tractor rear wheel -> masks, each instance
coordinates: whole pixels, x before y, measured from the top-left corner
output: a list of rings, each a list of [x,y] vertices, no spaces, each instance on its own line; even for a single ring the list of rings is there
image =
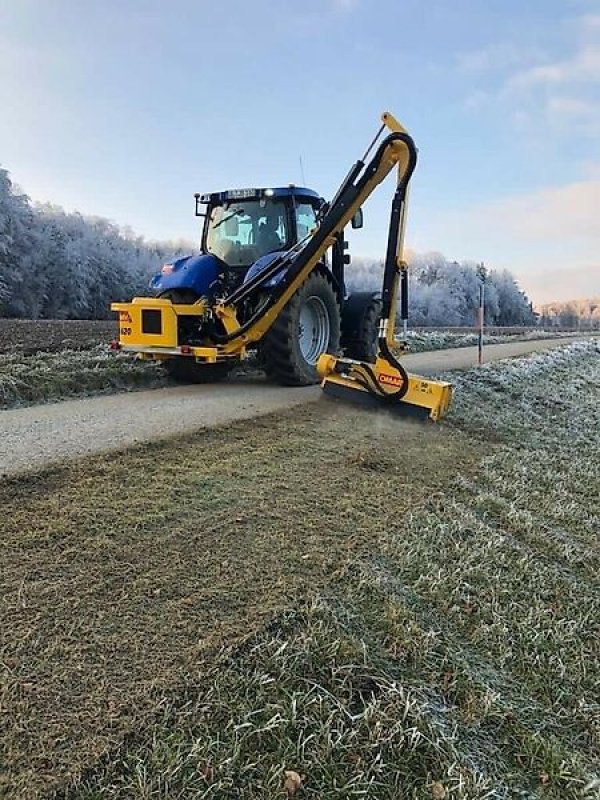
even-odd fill
[[[219,382],[225,379],[231,370],[231,363],[221,362],[209,364],[199,363],[191,356],[175,356],[164,361],[164,367],[171,378],[179,383],[189,383],[198,384]],[[159,297],[170,300],[174,304],[191,304],[198,300],[198,295],[190,290],[170,290],[160,293]]]
[[[322,272],[313,272],[291,298],[260,343],[260,359],[269,377],[284,385],[302,386],[316,383],[320,380],[316,368],[319,356],[324,353],[338,354],[340,344],[340,311],[338,301],[330,279]]]
[[[370,363],[374,363],[377,357],[379,326],[382,308],[382,302],[378,297],[358,295],[356,303],[348,302],[344,310],[343,321],[343,336],[342,343],[345,355],[352,359]]]

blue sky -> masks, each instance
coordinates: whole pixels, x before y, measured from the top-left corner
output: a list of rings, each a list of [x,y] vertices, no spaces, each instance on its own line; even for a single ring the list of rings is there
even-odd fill
[[[535,301],[600,294],[600,0],[306,0],[302,3],[279,0],[80,0],[0,0],[0,162],[30,197],[110,218],[151,238],[199,238],[192,207],[192,192],[240,186],[301,183],[300,155],[308,184],[330,197],[352,162],[362,153],[385,109],[393,111],[411,131],[421,151],[413,186],[407,243],[417,251],[438,250],[455,259],[470,258],[513,270]],[[359,255],[383,256],[391,185],[382,187],[365,209],[365,229],[352,235],[352,250]]]

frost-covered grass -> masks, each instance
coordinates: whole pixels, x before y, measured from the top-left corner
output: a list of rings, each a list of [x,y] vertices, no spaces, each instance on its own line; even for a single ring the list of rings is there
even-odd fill
[[[406,340],[409,352],[420,352],[478,345],[478,333],[462,333],[447,331],[437,331],[421,332],[408,330]],[[492,335],[484,334],[483,341],[485,345],[550,338],[559,338],[562,334],[540,331],[532,331],[519,334],[501,335]],[[398,338],[402,340],[404,338],[401,333]]]
[[[461,374],[453,374],[454,394],[451,416],[452,421],[475,429],[492,430],[511,444],[556,447],[561,436],[567,449],[571,450],[573,436],[588,442],[598,437],[598,406],[593,402],[598,390],[598,357],[600,353],[600,339],[578,340],[561,348],[541,352],[525,358],[510,359],[485,365]],[[586,424],[581,426],[583,415]],[[563,427],[556,427],[557,421]]]
[[[39,352],[34,355],[24,355],[18,352],[0,353],[0,408],[78,396],[158,386],[166,383],[166,377],[159,365],[135,360],[133,356],[126,354],[115,354],[105,345],[98,345],[87,350],[66,350],[59,352]]]
[[[291,607],[239,649],[225,650],[196,665],[183,686],[158,698],[154,719],[59,796],[76,800],[185,797],[263,799],[285,796],[286,769],[302,778],[297,798],[399,800],[484,800],[497,799],[576,800],[600,798],[600,708],[599,703],[600,575],[598,497],[600,482],[600,347],[588,341],[523,359],[486,365],[455,379],[455,402],[447,426],[422,428],[374,415],[312,409],[271,420],[250,455],[251,472],[244,465],[239,427],[230,445],[220,432],[227,456],[221,465],[229,492],[250,493],[235,514],[257,513],[256,497],[263,497],[259,525],[272,526],[273,545],[295,530],[306,541],[299,568],[318,558],[318,530],[333,554],[331,534],[343,534],[349,557],[337,553],[326,582],[314,578],[304,604],[290,597]],[[183,526],[181,493],[187,472],[179,467],[177,532]],[[291,586],[297,572],[286,569],[280,575],[284,586]],[[264,498],[267,485],[278,495],[274,505]]]

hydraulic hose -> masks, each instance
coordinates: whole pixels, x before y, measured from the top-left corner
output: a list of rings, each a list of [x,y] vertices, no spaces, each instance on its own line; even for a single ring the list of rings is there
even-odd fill
[[[387,398],[391,400],[401,400],[407,392],[409,387],[409,378],[408,374],[402,365],[394,356],[390,349],[386,337],[380,337],[378,343],[381,354],[390,365],[400,373],[403,382],[401,387],[396,391],[392,393],[385,393]]]

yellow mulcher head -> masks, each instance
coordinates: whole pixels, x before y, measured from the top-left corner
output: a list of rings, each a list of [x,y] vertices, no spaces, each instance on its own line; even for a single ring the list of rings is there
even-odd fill
[[[421,376],[407,374],[397,361],[394,366],[385,358],[380,357],[372,364],[325,354],[319,359],[318,369],[322,379],[321,385],[325,393],[331,396],[356,403],[388,410],[407,416],[436,421],[444,415],[451,401],[452,389],[450,383],[433,380]]]
[[[388,112],[382,115],[381,134],[386,126],[391,132],[396,146],[392,156],[398,167],[396,191],[393,198],[386,255],[383,274],[382,307],[377,354],[374,364],[326,354],[320,357],[317,368],[322,379],[322,388],[328,394],[355,402],[382,407],[404,414],[438,420],[448,409],[452,391],[450,384],[415,375],[409,375],[391,351],[395,347],[394,330],[397,308],[398,291],[401,286],[401,314],[403,319],[408,319],[408,274],[407,265],[403,258],[403,249],[409,182],[417,163],[417,148],[405,128]]]

